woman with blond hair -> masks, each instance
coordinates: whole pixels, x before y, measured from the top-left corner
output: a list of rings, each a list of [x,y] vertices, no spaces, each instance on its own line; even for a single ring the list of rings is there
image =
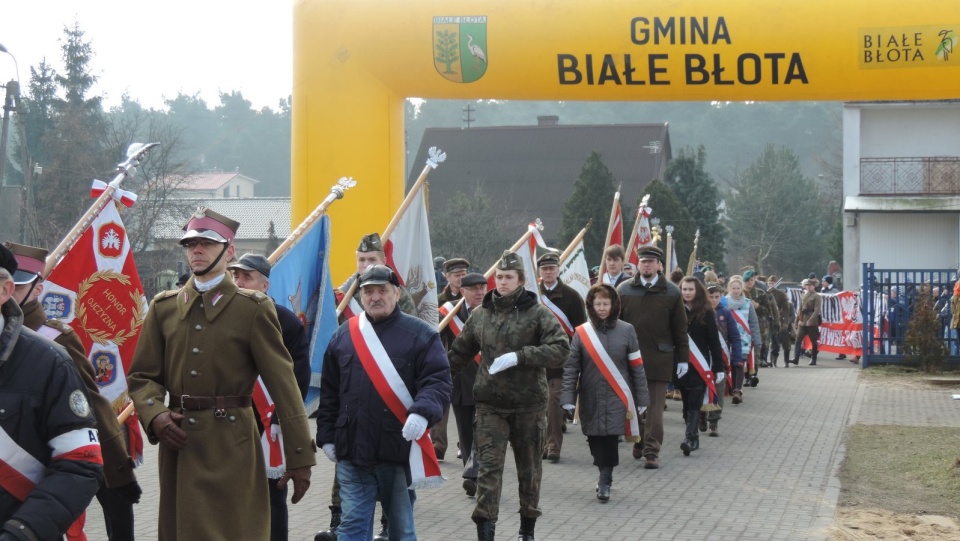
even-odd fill
[[[754,370],[754,360],[759,353],[761,341],[759,321],[751,300],[744,295],[742,275],[735,275],[730,277],[728,281],[727,308],[731,311],[740,331],[741,343],[741,350],[744,361],[739,367],[732,367],[733,375],[732,401],[735,405],[741,403],[743,399],[742,390],[745,366]]]

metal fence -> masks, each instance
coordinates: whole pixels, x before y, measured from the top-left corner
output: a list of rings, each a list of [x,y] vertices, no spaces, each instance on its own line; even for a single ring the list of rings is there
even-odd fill
[[[957,269],[875,269],[873,263],[864,263],[862,268],[863,284],[861,303],[863,314],[863,339],[864,353],[861,364],[865,368],[872,364],[904,364],[904,343],[907,329],[914,316],[917,300],[924,295],[932,297],[939,319],[939,334],[947,350],[950,364],[960,364],[960,346],[956,329],[950,329],[950,302],[957,277]]]

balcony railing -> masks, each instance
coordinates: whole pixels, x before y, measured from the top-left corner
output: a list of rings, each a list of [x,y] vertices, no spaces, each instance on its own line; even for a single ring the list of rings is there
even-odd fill
[[[960,195],[960,157],[905,157],[903,158],[861,158],[860,163],[860,194],[865,195],[905,195],[909,194],[924,195]]]

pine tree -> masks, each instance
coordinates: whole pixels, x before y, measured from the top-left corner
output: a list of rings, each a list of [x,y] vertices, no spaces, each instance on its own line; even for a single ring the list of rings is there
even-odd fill
[[[592,220],[591,228],[584,237],[584,249],[589,262],[600,262],[605,242],[606,231],[614,195],[616,191],[616,182],[612,174],[602,160],[601,155],[597,152],[592,152],[583,166],[579,177],[574,183],[574,191],[563,205],[561,227],[559,232],[560,248],[565,248],[587,223]]]
[[[672,235],[675,241],[677,252],[677,261],[682,269],[686,272],[687,262],[692,251],[696,228],[696,222],[680,200],[667,184],[658,180],[654,180],[647,186],[647,192],[650,196],[648,206],[652,209],[651,218],[660,218],[661,240],[658,245],[666,254],[667,248],[665,226],[674,226]],[[665,269],[668,276],[672,269]]]
[[[760,274],[774,273],[781,276],[798,277],[806,275],[809,269],[826,267],[827,232],[822,218],[823,212],[816,184],[801,174],[798,157],[792,150],[785,148],[776,149],[772,144],[735,180],[731,196],[727,200],[731,245],[738,250],[740,263],[755,266]]]
[[[724,262],[726,229],[720,218],[721,197],[718,189],[710,174],[706,172],[706,151],[702,145],[695,150],[691,147],[683,149],[669,162],[664,174],[664,180],[691,215],[700,231],[697,256],[701,261],[706,260],[715,262],[721,269],[725,269]],[[681,264],[686,265],[686,260]]]

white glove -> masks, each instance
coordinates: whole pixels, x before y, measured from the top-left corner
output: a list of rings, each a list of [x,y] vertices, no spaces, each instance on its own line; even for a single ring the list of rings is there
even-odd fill
[[[645,412],[647,410],[647,406],[637,407],[638,416],[642,416]]]
[[[518,357],[516,352],[510,352],[495,358],[488,371],[492,375],[515,366],[518,364]]]
[[[335,445],[332,443],[328,443],[321,446],[324,453],[331,462],[336,463],[338,462],[336,454]]]
[[[676,372],[678,379],[683,378],[687,373],[689,369],[689,363],[685,362],[677,364]]]
[[[564,404],[560,407],[562,407],[562,409],[569,411],[574,411],[575,409],[575,405],[573,404]]]
[[[715,373],[715,384],[721,384],[725,379],[725,373],[723,372],[717,372],[719,373]]]
[[[408,417],[402,430],[403,438],[409,441],[415,441],[421,439],[427,428],[427,420],[419,414],[411,413]]]

